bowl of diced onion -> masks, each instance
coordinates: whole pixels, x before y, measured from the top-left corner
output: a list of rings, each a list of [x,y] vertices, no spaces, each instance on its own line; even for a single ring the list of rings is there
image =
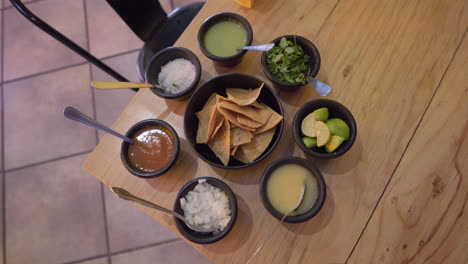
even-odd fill
[[[151,59],[146,69],[145,74],[146,82],[156,85],[159,88],[151,88],[152,92],[161,97],[169,99],[179,99],[184,98],[191,94],[197,86],[201,75],[201,65],[197,56],[191,51],[185,48],[179,47],[169,47],[162,50],[155,55]]]
[[[203,225],[210,230],[213,227],[216,231],[208,233],[197,232],[189,228],[184,222],[179,219],[175,218],[176,225],[180,233],[190,241],[200,244],[208,244],[216,242],[225,237],[232,229],[236,221],[238,208],[236,198],[233,192],[229,186],[221,180],[211,177],[200,177],[190,181],[183,186],[177,195],[173,209],[176,212],[184,216],[189,223],[199,225]]]

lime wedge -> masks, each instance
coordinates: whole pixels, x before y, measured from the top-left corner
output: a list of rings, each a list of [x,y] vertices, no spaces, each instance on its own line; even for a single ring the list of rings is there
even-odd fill
[[[310,137],[316,137],[315,124],[316,120],[313,113],[311,113],[304,118],[301,125],[301,130],[303,134],[304,135]]]
[[[307,148],[311,148],[315,146],[316,146],[317,142],[317,139],[315,138],[307,137],[303,137],[302,140],[304,144],[305,144]]]
[[[321,121],[317,121],[315,124],[316,131],[317,137],[317,146],[320,147],[321,147],[327,144],[331,137],[331,133],[329,128],[328,127],[325,123]]]
[[[328,108],[324,107],[322,108],[320,108],[314,111],[313,113],[315,117],[316,121],[321,121],[325,122],[328,118],[329,117],[329,113]]]
[[[326,121],[326,124],[329,128],[332,134],[344,138],[344,140],[348,140],[350,136],[350,129],[346,122],[341,119],[337,118],[333,118]]]
[[[332,153],[334,151],[343,143],[344,139],[345,138],[341,138],[343,137],[332,135],[330,141],[325,145],[325,149],[328,153]]]

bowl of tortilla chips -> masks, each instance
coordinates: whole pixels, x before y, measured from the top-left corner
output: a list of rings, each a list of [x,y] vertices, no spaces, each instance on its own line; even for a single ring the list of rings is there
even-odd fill
[[[264,82],[253,76],[237,73],[221,75],[211,79],[194,92],[187,105],[184,118],[184,125],[185,135],[187,140],[201,159],[214,166],[226,169],[239,169],[252,166],[264,159],[271,153],[278,143],[281,137],[284,125],[283,116],[283,110],[280,102],[272,90]]]

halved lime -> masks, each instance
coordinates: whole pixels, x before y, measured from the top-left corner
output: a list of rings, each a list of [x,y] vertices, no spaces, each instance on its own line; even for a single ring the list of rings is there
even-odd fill
[[[330,140],[325,146],[325,150],[329,153],[333,152],[334,151],[343,143],[344,139],[345,138],[341,138],[343,137],[333,135]]]
[[[304,118],[301,125],[301,130],[303,134],[304,135],[310,137],[316,137],[315,124],[316,120],[314,115],[315,114],[311,113]]]
[[[346,122],[341,119],[337,118],[333,118],[326,121],[326,124],[330,130],[332,134],[344,138],[344,140],[348,140],[350,136],[350,129]]]
[[[325,122],[328,118],[329,117],[329,113],[328,108],[324,107],[322,108],[320,108],[314,111],[313,112],[313,113],[315,117],[316,121],[321,121]]]
[[[329,128],[328,127],[325,123],[321,121],[317,121],[315,124],[316,131],[317,137],[317,146],[320,147],[321,147],[327,144],[331,137],[331,133]]]
[[[303,137],[302,140],[304,144],[305,144],[307,148],[311,148],[315,146],[316,146],[317,142],[317,139],[315,138],[307,137]]]

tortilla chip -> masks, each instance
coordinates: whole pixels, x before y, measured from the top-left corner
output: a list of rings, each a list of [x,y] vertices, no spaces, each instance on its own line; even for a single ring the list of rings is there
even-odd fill
[[[264,111],[267,109],[256,109],[255,107],[249,106],[240,106],[236,104],[229,101],[224,100],[220,100],[219,102],[218,100],[218,109],[223,108],[243,115],[253,120],[263,124],[267,122],[268,119],[271,114],[269,111]]]
[[[251,142],[252,137],[253,139],[253,134],[248,131],[242,129],[238,127],[231,129],[231,135],[230,133],[231,139],[231,146],[239,146],[239,145]]]
[[[205,104],[203,108],[204,108],[215,105],[217,101],[217,94],[215,93],[213,93],[208,99]]]
[[[226,91],[228,99],[234,102],[238,105],[240,106],[244,106],[249,105],[255,102],[260,94],[262,87],[263,89],[264,83],[262,83],[260,87],[255,89],[251,90],[236,88],[230,88],[226,89]]]
[[[212,94],[208,99],[202,109],[198,112],[196,114],[198,118],[199,122],[197,133],[196,144],[207,143],[211,136],[215,128],[217,113],[216,102],[217,104],[216,94]]]
[[[224,118],[227,120],[231,123],[245,130],[251,131],[255,131],[255,128],[252,128],[239,123],[237,120],[237,115],[233,112],[223,108],[219,107],[219,104],[217,110],[224,116]]]
[[[284,118],[279,114],[277,113],[273,110],[267,106],[267,108],[271,111],[271,115],[266,123],[261,127],[257,128],[257,130],[252,134],[259,134],[271,129],[272,128],[273,128]]]
[[[240,114],[237,115],[237,121],[241,124],[250,127],[254,128],[258,128],[264,125],[264,124],[257,122],[251,119]]]
[[[266,107],[260,103],[256,101],[255,101],[248,106],[251,106],[256,108],[260,108],[261,109]],[[223,100],[237,104],[234,100],[224,97],[220,97],[223,98],[220,100]],[[229,88],[232,89],[237,89],[235,88]]]
[[[242,150],[242,149],[240,146],[236,151],[234,155],[233,155],[235,159],[236,159],[241,162],[246,164],[250,163],[246,156]]]
[[[209,139],[212,139],[214,137],[221,127],[222,126],[225,119],[221,114],[217,111],[218,112],[220,117],[218,121],[217,119],[217,123],[212,134],[211,135]]]
[[[195,114],[197,116],[199,121],[196,139],[196,143],[199,144],[203,143],[207,143],[209,138],[209,126],[213,111],[216,111],[215,106],[210,106],[206,108],[205,108]]]
[[[259,103],[259,102],[256,101],[251,104],[250,105],[256,108],[262,108],[260,109],[266,108],[265,105]]]
[[[209,121],[208,126],[208,140],[212,138],[214,136],[214,132],[217,125],[222,122],[223,117],[219,112],[217,109],[216,103],[215,105],[209,107],[211,108],[209,109],[213,108]]]
[[[265,124],[268,120],[272,114],[272,112],[274,112],[271,108],[264,104],[260,104],[265,108],[257,109],[258,116],[259,114],[259,119],[263,119],[262,120],[260,123]]]
[[[209,97],[202,110],[196,113],[199,123],[196,140],[197,144],[203,143],[207,143],[211,149],[224,165],[228,165],[229,161],[231,155],[239,161],[247,164],[252,162],[262,155],[271,142],[276,130],[275,127],[284,118],[266,105],[256,101],[261,91],[263,84],[259,88],[252,90],[238,89],[232,88],[227,90],[228,98],[226,98],[214,93]]]
[[[256,135],[252,138],[251,142],[246,144],[240,145],[240,148],[249,162],[252,162],[256,160],[267,148],[271,142],[273,137],[275,133],[275,129],[271,129],[267,131]]]
[[[211,149],[225,166],[227,166],[229,162],[230,156],[230,128],[229,123],[226,119],[225,121],[224,119],[223,124],[216,134],[208,143],[208,144]]]
[[[240,146],[233,146],[235,147],[231,148],[231,154],[230,152],[231,156],[234,156],[236,152],[239,147]]]

